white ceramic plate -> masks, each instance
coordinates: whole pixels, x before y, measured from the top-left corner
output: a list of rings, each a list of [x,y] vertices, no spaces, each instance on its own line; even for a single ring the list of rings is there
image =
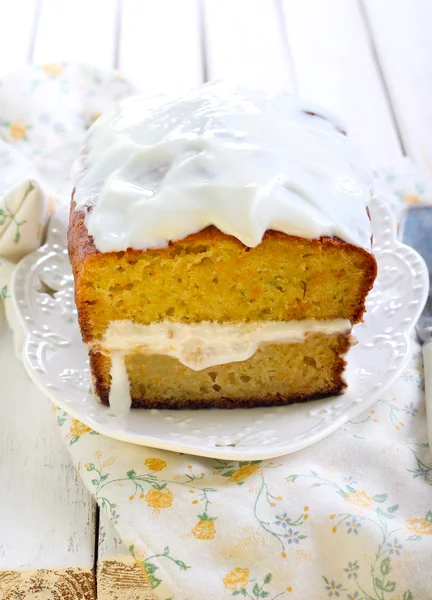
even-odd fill
[[[374,288],[368,298],[365,322],[354,329],[359,342],[349,353],[347,372],[348,389],[343,395],[312,402],[282,407],[226,410],[175,411],[134,409],[126,416],[110,416],[108,408],[97,402],[89,390],[90,379],[86,349],[81,341],[73,298],[73,282],[65,245],[65,219],[58,217],[53,221],[47,244],[21,261],[15,272],[12,290],[17,309],[28,333],[23,353],[25,365],[31,378],[54,403],[101,434],[136,444],[205,456],[229,459],[250,460],[274,457],[295,451],[315,443],[367,408],[396,380],[407,364],[410,354],[409,335],[425,303],[428,290],[428,275],[425,263],[415,251],[397,241],[395,223],[384,200],[375,199],[370,207],[375,241],[374,248],[379,267],[379,274]]]

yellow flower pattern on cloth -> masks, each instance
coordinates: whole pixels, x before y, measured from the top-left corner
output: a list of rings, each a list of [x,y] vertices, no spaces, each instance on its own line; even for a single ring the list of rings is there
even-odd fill
[[[363,491],[358,490],[358,491],[348,493],[346,497],[347,502],[363,508],[368,508],[372,506],[372,499]]]
[[[225,588],[235,591],[239,591],[247,586],[249,582],[249,569],[245,568],[235,568],[228,573],[224,578],[223,581]]]
[[[407,513],[395,499],[397,492],[383,491],[381,480],[391,481],[384,470],[378,484],[371,485],[354,474],[343,474],[333,458],[319,468],[294,470],[292,466],[302,464],[295,455],[272,460],[238,462],[195,458],[126,445],[135,457],[136,468],[126,469],[131,459],[117,450],[115,462],[112,451],[97,450],[90,461],[84,462],[81,472],[101,507],[120,530],[123,516],[128,510],[125,499],[132,505],[138,502],[149,511],[143,514],[142,532],[125,539],[152,587],[160,598],[177,597],[163,575],[168,571],[193,600],[203,597],[195,592],[196,571],[208,573],[220,599],[239,595],[253,599],[265,598],[272,600],[303,597],[303,590],[309,588],[308,595],[313,598],[344,597],[359,600],[390,600],[398,594],[401,600],[424,600],[411,577],[405,577],[398,561],[402,559],[407,566],[422,561],[421,544],[432,542],[432,509],[413,517],[411,502]],[[364,437],[360,434],[380,421],[387,423],[388,436],[400,435],[393,425],[393,415],[397,409],[415,422],[419,411],[413,403],[395,404],[385,400],[357,421],[344,427],[333,440],[325,440],[320,444],[331,449],[329,456],[343,456],[342,447],[354,447]],[[428,487],[432,482],[432,466],[425,459],[428,448],[426,443],[405,447],[407,465],[411,464],[411,476]],[[86,427],[71,419],[67,435],[79,434],[79,445],[93,446],[93,437]],[[317,563],[314,554],[318,540],[328,548],[329,560],[325,562],[320,554]],[[208,564],[198,548],[213,549],[214,560]],[[381,456],[391,458],[396,446],[383,444]],[[114,449],[117,442],[98,435],[97,442]],[[320,572],[315,576],[305,576],[309,564],[319,565]],[[322,502],[333,509],[328,512],[326,526],[320,514]],[[159,536],[167,527],[165,545],[160,545]],[[61,429],[67,426],[68,418],[56,411],[57,419],[67,419]],[[311,457],[315,448],[310,448],[303,453]],[[151,519],[156,519],[153,538]],[[232,556],[238,557],[234,563],[227,564]],[[266,558],[250,560],[255,554]],[[319,523],[319,539],[314,536]],[[149,550],[141,551],[144,543]],[[219,585],[215,574],[220,573]],[[413,361],[419,360],[415,351]],[[411,380],[402,384],[412,386]],[[340,554],[341,545],[347,549]]]
[[[405,196],[405,202],[410,203],[408,204],[418,203],[422,201],[422,197],[417,194],[410,194]]]
[[[418,536],[427,535],[432,535],[432,515],[431,513],[427,516],[430,518],[425,518],[409,519],[406,521],[407,529]]]
[[[214,520],[210,519],[200,519],[200,520],[193,529],[192,532],[196,539],[205,540],[209,540],[214,538],[216,534],[215,523],[214,525]]]
[[[229,481],[237,483],[244,482],[245,479],[251,476],[259,470],[259,464],[249,464],[241,467],[232,473],[229,477]]]
[[[18,141],[23,140],[27,138],[27,126],[22,123],[16,122],[10,124],[9,129],[10,136],[13,140]]]
[[[51,77],[57,77],[63,73],[63,65],[56,63],[52,63],[50,64],[46,64],[42,66],[42,71],[47,75]]]
[[[237,567],[228,572],[223,579],[224,587],[228,590],[232,591],[232,596],[241,595],[247,598],[269,598],[269,592],[265,589],[272,580],[272,573],[266,574],[261,583],[255,577],[251,578],[249,569]],[[286,588],[274,596],[269,599],[274,600],[278,598],[287,597],[285,592],[292,592],[292,586],[287,586]]]
[[[174,498],[172,491],[165,487],[166,488],[153,488],[149,490],[145,496],[145,500],[149,506],[159,511],[159,509],[166,508],[172,506]]]
[[[167,465],[165,461],[158,458],[149,458],[144,461],[144,465],[149,469],[152,471],[160,471],[164,469]]]
[[[92,431],[91,428],[85,425],[78,420],[74,419],[73,420],[70,426],[69,434],[70,444],[77,442],[79,438],[83,435]]]

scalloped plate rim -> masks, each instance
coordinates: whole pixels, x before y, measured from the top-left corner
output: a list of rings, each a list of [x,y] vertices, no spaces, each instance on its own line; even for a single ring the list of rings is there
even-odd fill
[[[55,404],[99,433],[120,441],[151,447],[201,456],[231,460],[252,460],[272,458],[297,451],[314,444],[331,434],[352,418],[370,407],[398,378],[408,364],[412,349],[412,344],[409,336],[422,311],[428,295],[429,283],[427,267],[423,259],[415,250],[399,241],[396,236],[396,225],[393,217],[388,208],[387,217],[390,216],[391,249],[395,248],[404,249],[412,261],[416,260],[420,268],[421,288],[421,298],[410,314],[411,320],[400,332],[406,344],[406,350],[399,365],[382,385],[364,399],[354,401],[338,416],[319,430],[309,434],[301,440],[288,440],[284,446],[253,447],[222,445],[214,448],[188,442],[164,439],[153,437],[147,433],[143,436],[119,429],[118,425],[109,426],[96,422],[88,415],[83,415],[78,408],[61,399],[58,394],[45,385],[34,369],[29,358],[29,346],[32,342],[32,333],[27,333],[23,351],[23,360],[27,373],[40,390]],[[56,253],[56,245],[49,241],[44,246],[22,259],[14,272],[11,284],[13,302],[24,329],[29,331],[15,292],[18,275],[22,272],[29,272],[41,257],[46,256],[51,252]],[[206,413],[231,414],[238,411],[255,411],[260,409],[235,409],[230,411],[206,410]],[[330,400],[339,401],[350,394],[348,389],[344,394],[322,400],[314,401],[314,405]],[[194,414],[201,411],[156,411],[161,412],[181,413],[190,412]],[[407,258],[404,262],[411,266]],[[143,413],[145,409],[136,409]]]
[[[39,390],[47,396],[47,398],[74,418],[79,420],[101,434],[119,441],[152,448],[184,453],[195,456],[201,456],[207,458],[217,458],[225,460],[261,460],[274,458],[293,453],[313,445],[326,438],[348,421],[373,405],[381,393],[385,392],[399,377],[408,364],[412,347],[411,340],[405,335],[407,342],[407,351],[399,369],[390,377],[388,383],[361,403],[361,411],[356,411],[353,406],[324,429],[305,438],[303,442],[296,442],[293,449],[289,444],[284,448],[274,448],[268,451],[262,450],[253,451],[249,447],[236,452],[230,451],[230,445],[223,446],[215,451],[185,443],[173,442],[164,439],[162,444],[160,438],[153,438],[147,435],[144,444],[141,437],[108,428],[103,430],[89,418],[83,419],[82,414],[70,405],[58,400],[57,396],[36,377],[33,368],[27,358],[27,354],[23,352],[23,361],[26,371]],[[26,347],[29,340],[28,337],[25,344]],[[237,409],[241,410],[255,410],[253,409]],[[342,396],[335,396],[336,400]]]

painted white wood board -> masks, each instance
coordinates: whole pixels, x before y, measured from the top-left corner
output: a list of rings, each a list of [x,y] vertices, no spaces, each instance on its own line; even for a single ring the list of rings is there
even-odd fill
[[[100,518],[97,575],[97,600],[156,600],[156,596],[148,585],[144,574],[117,534],[113,525],[105,513],[101,511]]]
[[[34,50],[32,62],[37,64],[44,63],[68,61],[90,63],[103,68],[110,68],[114,67],[116,36],[116,25],[118,13],[116,0],[74,0],[73,2],[61,0],[42,0],[39,18],[37,23]]]
[[[431,100],[432,84],[432,0],[365,0],[364,5],[375,43],[377,52],[388,87],[401,133],[402,138],[407,154],[412,156],[428,170],[430,176],[432,176],[432,104]]]
[[[142,0],[123,0],[121,20],[119,54],[119,69],[122,74],[130,79],[146,94],[170,92],[190,88],[200,83],[202,79],[201,44],[199,25],[199,7],[198,0]]]
[[[317,102],[341,116],[347,122],[350,135],[356,142],[372,166],[388,165],[401,155],[401,149],[383,86],[357,0],[333,0],[325,2],[321,0],[283,0],[283,10],[289,46],[293,59],[299,95]]]
[[[294,92],[294,82],[285,46],[278,12],[274,3],[269,0],[204,0],[204,15],[208,79],[222,79],[233,84],[281,91]]]
[[[36,14],[37,0],[0,0],[0,76],[15,69],[20,68],[28,62],[31,50],[32,42],[33,27]]]
[[[22,364],[14,355],[11,336],[4,321],[0,324],[0,370],[1,376],[0,399],[0,479],[1,499],[0,522],[0,572],[30,569],[41,569],[56,570],[76,567],[90,573],[93,567],[95,534],[94,503],[79,479],[57,429],[50,404],[29,379]]]

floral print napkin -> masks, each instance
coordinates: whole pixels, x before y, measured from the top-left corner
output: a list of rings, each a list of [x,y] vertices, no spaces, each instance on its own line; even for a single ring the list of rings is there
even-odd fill
[[[432,597],[432,466],[426,435],[422,363],[419,347],[414,340],[411,362],[398,382],[370,409],[318,444],[294,454],[273,460],[236,462],[201,458],[136,446],[103,437],[53,405],[55,421],[81,477],[138,562],[156,596],[164,600],[188,600],[244,598],[272,600],[338,598],[349,600],[425,600]],[[117,75],[86,66],[58,64],[33,67],[6,77],[0,83],[0,291],[7,307],[9,321],[16,330],[7,284],[15,261],[39,245],[51,206],[67,203],[70,191],[68,172],[83,135],[93,120],[116,100],[134,92],[133,86]],[[431,190],[409,160],[376,173],[377,187],[386,190],[396,213],[404,204],[432,198]]]

